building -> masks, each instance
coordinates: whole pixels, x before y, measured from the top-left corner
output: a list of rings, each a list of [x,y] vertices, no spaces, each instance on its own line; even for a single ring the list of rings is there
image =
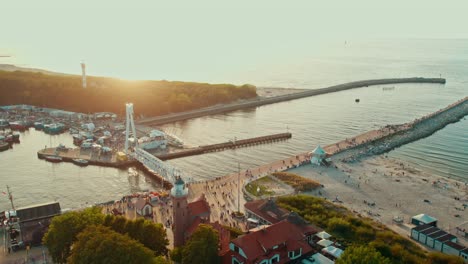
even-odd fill
[[[411,223],[415,225],[425,225],[427,224],[437,227],[437,219],[428,215],[424,214],[418,214],[420,215],[413,216],[411,220]]]
[[[171,190],[171,194],[173,213],[173,223],[172,227],[174,236],[174,246],[177,247],[182,246],[190,237],[200,224],[204,224],[209,225],[218,232],[219,238],[219,253],[220,255],[228,251],[230,238],[230,232],[217,222],[214,223],[210,222],[210,216],[211,212],[210,207],[203,193],[200,197],[189,203],[187,202],[188,190],[182,178],[178,177],[175,182],[174,186]]]
[[[320,165],[324,159],[325,159],[327,155],[325,151],[321,146],[317,146],[311,153],[311,163],[316,165]]]
[[[256,222],[260,225],[269,225],[277,223],[285,218],[289,215],[289,211],[283,208],[279,207],[273,199],[269,199],[267,200],[255,200],[244,204],[244,208],[246,213],[247,218],[256,221],[248,221],[251,222]]]
[[[136,213],[141,216],[151,216],[152,214],[152,209],[153,207],[151,203],[147,199],[139,198],[135,204]]]
[[[419,242],[424,245],[446,254],[452,255],[459,256],[467,263],[468,257],[468,248],[458,243],[457,242],[457,237],[431,225],[432,223],[429,224],[419,225],[412,228],[411,231],[411,238]]]
[[[319,231],[316,227],[311,225],[294,212],[288,215],[285,219],[257,231],[249,233],[232,240],[229,246],[229,252],[223,257],[223,263],[239,264],[241,263],[245,264],[256,263],[262,264],[279,263],[287,263],[291,261],[298,260],[313,251],[312,247],[308,243],[313,235]]]
[[[61,214],[61,210],[59,202],[50,202],[48,203],[40,204],[26,207],[16,208],[16,217],[19,218],[19,222],[22,236],[22,241],[25,243],[29,243],[35,245],[41,243],[43,235],[45,234],[52,218],[56,216]]]

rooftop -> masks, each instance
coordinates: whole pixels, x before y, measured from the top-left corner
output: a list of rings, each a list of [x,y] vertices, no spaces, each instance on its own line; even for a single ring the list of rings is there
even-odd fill
[[[21,207],[16,209],[16,213],[20,220],[22,222],[45,218],[50,217],[61,214],[61,210],[59,202],[49,202],[47,203],[46,203],[35,205],[25,207]]]
[[[273,224],[278,222],[286,218],[290,211],[277,206],[276,202],[272,199],[267,200],[257,200],[245,203],[244,207],[259,217]]]

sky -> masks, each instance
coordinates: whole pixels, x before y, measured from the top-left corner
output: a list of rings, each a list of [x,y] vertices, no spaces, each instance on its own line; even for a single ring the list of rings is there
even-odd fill
[[[31,1],[12,1],[0,0],[0,55],[11,55],[10,59],[0,57],[0,63],[15,64],[25,67],[35,67],[61,72],[80,74],[80,62],[85,60],[89,75],[110,76],[125,79],[157,79],[216,82],[234,79],[233,73],[243,69],[249,70],[259,66],[301,56],[306,50],[335,41],[341,42],[356,39],[405,38],[468,38],[468,15],[468,1],[397,0],[389,1],[368,0],[358,1],[242,1],[130,1],[95,1],[83,0],[74,2],[53,0]]]

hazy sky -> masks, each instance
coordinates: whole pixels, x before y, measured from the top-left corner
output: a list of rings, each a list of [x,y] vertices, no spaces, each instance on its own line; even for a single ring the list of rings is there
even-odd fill
[[[186,1],[182,4],[172,4],[179,1],[130,1],[134,4],[121,5],[113,1],[77,1],[73,4],[66,4],[62,1],[22,1],[0,0],[0,55],[13,55],[13,58],[0,58],[0,63],[21,64],[26,67],[38,67],[61,72],[80,73],[79,61],[86,60],[89,74],[111,76],[129,79],[164,79],[220,81],[224,78],[212,78],[243,67],[249,68],[259,64],[266,64],[281,57],[297,56],[299,52],[314,44],[355,39],[392,38],[468,38],[468,1],[413,1],[403,0],[381,1],[374,0],[358,1],[241,1]]]

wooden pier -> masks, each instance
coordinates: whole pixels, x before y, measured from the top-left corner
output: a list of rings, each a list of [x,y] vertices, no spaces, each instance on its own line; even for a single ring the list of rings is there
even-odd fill
[[[116,155],[111,153],[107,154],[102,154],[97,151],[93,151],[92,149],[68,148],[58,149],[60,148],[45,148],[37,151],[38,158],[44,159],[48,156],[56,156],[61,157],[63,162],[73,162],[73,159],[82,159],[87,160],[89,165],[96,165],[101,166],[122,168],[136,165],[137,161],[133,160],[121,161],[117,160]]]
[[[280,133],[271,135],[239,140],[234,141],[230,141],[216,144],[209,145],[205,145],[197,147],[169,153],[162,154],[158,154],[155,156],[162,160],[166,160],[184,157],[219,151],[241,147],[250,146],[278,141],[288,139],[292,137],[292,133]]]

